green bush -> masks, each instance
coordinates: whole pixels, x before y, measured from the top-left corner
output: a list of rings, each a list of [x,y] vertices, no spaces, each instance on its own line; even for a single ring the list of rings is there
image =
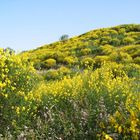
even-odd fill
[[[44,66],[47,68],[52,68],[56,66],[56,60],[51,58],[44,61]]]
[[[25,60],[20,57],[14,55],[8,54],[7,53],[0,50],[0,100],[0,134],[5,134],[7,130],[7,127],[12,130],[16,131],[17,134],[19,128],[22,128],[25,124],[27,125],[31,125],[33,120],[33,116],[32,112],[35,112],[34,103],[38,103],[39,98],[36,100],[33,99],[36,98],[36,94],[34,92],[37,86],[37,80],[39,80],[32,65]]]
[[[71,70],[69,68],[62,66],[58,69],[59,74],[62,75],[66,75],[71,73]]]
[[[114,46],[118,46],[121,45],[121,41],[117,38],[113,38],[110,43],[110,44]]]
[[[80,53],[82,54],[80,55],[89,55],[91,53],[91,49],[89,48],[84,48],[86,49],[81,49]]]
[[[118,32],[119,34],[123,34],[124,35],[126,31],[125,28],[120,28]]]
[[[119,50],[126,53],[128,53],[131,57],[135,57],[139,56],[140,52],[140,45],[131,45],[123,47]]]
[[[42,66],[40,61],[38,60],[34,60],[34,65],[33,65],[36,70],[41,70]]]
[[[90,40],[93,40],[98,39],[98,35],[95,33],[93,33],[90,38]]]
[[[100,41],[101,43],[99,44],[103,45],[108,44],[111,42],[111,37],[107,36],[103,36],[105,37],[101,37]]]
[[[117,52],[113,52],[110,56],[110,60],[120,63],[122,62],[123,63],[127,63],[132,62],[132,57],[128,54],[123,52],[115,51]]]
[[[44,76],[46,80],[54,80],[59,79],[59,74],[57,70],[50,70],[46,72],[45,76]]]
[[[133,64],[128,64],[130,65],[124,65],[123,70],[124,72],[125,70],[125,73],[129,76],[127,77],[132,77],[130,78],[134,77],[138,79],[140,78],[140,69],[139,65]]]
[[[107,56],[97,56],[93,59],[95,60],[94,68],[98,68],[104,63],[110,61],[110,58]]]
[[[123,40],[123,44],[126,45],[133,44],[135,40],[133,38],[129,37],[125,37]]]
[[[102,54],[107,55],[112,53],[114,49],[113,46],[106,44],[108,45],[105,45],[101,47],[102,53]]]
[[[134,63],[139,64],[140,66],[140,57],[136,57],[135,59],[134,57]]]
[[[65,57],[63,62],[68,65],[71,66],[75,65],[78,61],[78,59],[76,57],[68,56],[66,57]]]
[[[93,67],[95,62],[93,58],[89,57],[84,57],[86,58],[83,58],[81,62],[81,66],[85,68]]]
[[[67,54],[65,51],[65,53],[58,51],[56,52],[55,52],[54,56],[55,60],[59,63],[63,63],[64,58],[68,55]]]
[[[115,30],[110,30],[108,31],[111,36],[112,37],[116,37],[118,34],[119,33]]]

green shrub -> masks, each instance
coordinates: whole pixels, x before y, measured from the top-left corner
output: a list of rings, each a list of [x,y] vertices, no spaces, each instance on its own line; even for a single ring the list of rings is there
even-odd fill
[[[135,59],[134,57],[134,63],[139,64],[140,66],[140,57],[136,57]]]
[[[98,39],[98,35],[95,33],[93,33],[90,38],[90,40],[93,40]]]
[[[123,63],[127,63],[132,62],[132,57],[128,54],[123,52],[115,51],[117,52],[113,52],[110,56],[110,59],[113,61],[120,63],[121,61]]]
[[[47,68],[52,68],[56,66],[56,60],[54,59],[50,59],[52,58],[45,60],[44,62],[44,66]]]
[[[46,72],[45,76],[44,76],[46,80],[54,80],[59,79],[59,74],[57,70],[50,70]]]
[[[68,54],[65,52],[65,53],[58,51],[56,52],[55,52],[54,56],[55,60],[59,63],[62,63],[64,59]]]
[[[133,44],[135,40],[133,38],[129,37],[125,37],[123,40],[123,44],[126,45]]]
[[[121,41],[117,38],[113,38],[110,43],[110,44],[114,46],[118,46],[121,45]]]
[[[93,46],[99,46],[100,44],[100,40],[97,40],[93,41]]]
[[[107,36],[103,36],[105,37],[101,37],[100,41],[101,39],[101,43],[100,44],[102,45],[109,44],[111,40],[111,37]]]
[[[119,33],[115,30],[110,30],[108,31],[111,36],[112,37],[116,37],[118,34]]]
[[[94,58],[88,57],[84,57],[86,58],[83,58],[81,62],[81,66],[85,68],[93,67],[95,62],[93,59]]]
[[[102,48],[98,46],[94,46],[93,48],[92,46],[92,54],[94,55],[98,55],[102,54]]]
[[[37,80],[39,80],[32,65],[27,61],[18,56],[12,55],[7,54],[7,53],[0,50],[0,100],[0,134],[5,134],[7,130],[7,127],[12,130],[16,131],[16,134],[18,129],[23,127],[25,124],[29,125],[32,123],[33,119],[33,114],[30,112],[35,112],[34,103],[38,103],[39,99],[35,100],[33,100],[37,97],[34,91],[36,89],[37,85]]]
[[[139,40],[135,42],[136,45],[140,45],[140,40]]]
[[[94,67],[97,68],[99,67],[104,63],[110,60],[111,59],[107,56],[97,56],[94,58],[95,62]]]
[[[124,65],[123,70],[124,72],[125,70],[125,73],[129,76],[127,77],[132,77],[130,78],[134,77],[138,79],[140,78],[140,66],[135,64],[130,64],[128,65]]]
[[[101,47],[102,53],[102,54],[107,55],[112,53],[114,48],[113,47],[113,46],[106,44],[108,45],[105,45]]]
[[[42,67],[41,64],[40,60],[34,59],[34,64],[33,65],[36,70],[41,70]]]
[[[65,75],[70,74],[71,70],[68,68],[64,66],[61,66],[58,70],[59,74],[61,75]]]
[[[118,32],[119,34],[123,34],[124,35],[126,31],[125,28],[120,28]]]
[[[139,56],[140,52],[140,45],[131,45],[123,47],[119,50],[126,53],[128,53],[131,57],[135,57]]]
[[[76,64],[78,60],[76,57],[68,56],[64,58],[64,63],[65,63],[70,66],[72,66]]]
[[[89,48],[84,48],[86,49],[81,49],[80,53],[82,54],[80,55],[89,55],[91,53],[91,49]]]

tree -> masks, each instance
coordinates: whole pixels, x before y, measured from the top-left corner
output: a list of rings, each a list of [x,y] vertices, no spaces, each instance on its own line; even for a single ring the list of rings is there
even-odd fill
[[[13,48],[8,47],[4,49],[4,51],[9,53],[10,54],[16,53],[15,52],[15,50],[11,49]]]
[[[66,34],[65,34],[60,37],[60,41],[64,41],[68,40],[69,36]]]

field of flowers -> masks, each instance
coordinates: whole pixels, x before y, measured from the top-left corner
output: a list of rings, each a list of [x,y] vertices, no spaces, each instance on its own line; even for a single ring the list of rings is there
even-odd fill
[[[0,49],[0,140],[53,140],[140,140],[140,40],[140,25],[129,25],[124,25],[91,31],[85,34],[66,40],[43,46],[34,50],[29,51],[18,54],[14,54],[8,50]]]
[[[4,52],[1,48],[0,53],[0,140],[13,139],[31,139],[66,140],[64,139],[71,140],[83,139],[91,140],[96,139],[111,140],[116,139],[129,140],[127,139],[138,140],[140,137],[140,66],[134,63],[118,64],[114,62],[104,62],[101,67],[95,70],[88,69],[77,73],[73,76],[66,76],[59,80],[46,82],[42,77],[38,75],[32,64],[28,62],[28,59],[15,55],[11,55],[7,52]]]

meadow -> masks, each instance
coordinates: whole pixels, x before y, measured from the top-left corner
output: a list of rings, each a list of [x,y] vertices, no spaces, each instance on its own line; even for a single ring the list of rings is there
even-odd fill
[[[61,40],[52,44],[46,45],[36,49],[16,54],[12,53],[8,50],[1,49],[0,52],[0,140],[12,140],[16,139],[20,140],[24,139],[35,140],[41,139],[54,140],[112,140],[139,140],[140,136],[140,25],[131,24],[129,25],[122,25],[110,28],[105,28],[91,31],[79,36],[65,40]]]

